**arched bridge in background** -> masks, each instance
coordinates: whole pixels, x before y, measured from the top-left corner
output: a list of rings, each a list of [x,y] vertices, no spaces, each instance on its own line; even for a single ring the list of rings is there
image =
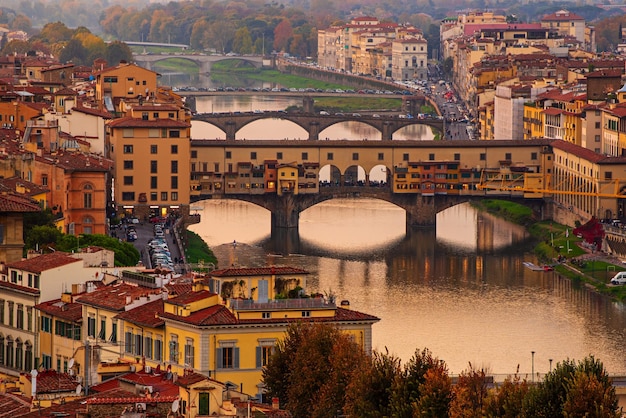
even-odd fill
[[[445,131],[445,120],[434,117],[421,119],[415,118],[407,118],[403,119],[396,116],[392,117],[348,114],[342,115],[321,115],[310,113],[266,112],[259,113],[247,112],[245,113],[226,113],[198,114],[192,117],[192,120],[205,122],[215,126],[224,132],[227,140],[235,140],[237,132],[249,123],[262,119],[279,119],[291,121],[308,132],[308,140],[318,140],[320,132],[329,127],[338,123],[349,121],[361,122],[373,127],[381,132],[381,140],[392,140],[393,133],[404,127],[417,124],[426,125],[438,130],[443,138]]]
[[[214,63],[227,60],[240,60],[248,62],[258,68],[262,67],[263,61],[263,56],[243,55],[205,55],[183,54],[177,54],[133,54],[133,60],[139,65],[151,71],[152,64],[161,61],[173,58],[185,59],[195,63],[199,66],[200,73],[205,74],[209,74]]]

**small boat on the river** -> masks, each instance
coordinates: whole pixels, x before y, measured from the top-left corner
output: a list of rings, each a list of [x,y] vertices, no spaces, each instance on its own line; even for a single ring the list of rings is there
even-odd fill
[[[533,271],[552,271],[553,267],[548,265],[540,266],[537,265],[531,262],[523,262],[523,265],[527,268]]]

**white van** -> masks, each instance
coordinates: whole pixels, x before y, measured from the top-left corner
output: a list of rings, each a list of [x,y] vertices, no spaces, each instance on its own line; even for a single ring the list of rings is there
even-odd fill
[[[625,285],[626,283],[626,271],[622,272],[618,272],[611,280],[611,284],[616,285]]]

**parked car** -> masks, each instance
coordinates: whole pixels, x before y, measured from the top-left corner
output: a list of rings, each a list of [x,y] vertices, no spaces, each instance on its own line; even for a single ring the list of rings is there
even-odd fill
[[[626,285],[626,272],[618,272],[611,280],[611,284],[616,285]]]

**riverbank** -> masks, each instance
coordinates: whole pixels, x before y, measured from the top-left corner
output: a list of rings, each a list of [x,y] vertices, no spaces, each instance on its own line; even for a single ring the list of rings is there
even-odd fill
[[[609,296],[614,299],[622,302],[626,301],[626,286],[615,286],[610,284],[610,280],[616,272],[626,271],[626,267],[619,259],[585,245],[582,239],[573,234],[573,227],[560,224],[550,220],[544,221],[535,221],[531,209],[522,205],[507,201],[492,199],[487,199],[480,202],[473,202],[472,205],[477,208],[488,212],[514,223],[525,226],[535,241],[534,253],[542,262],[553,267],[555,272],[572,280],[573,283],[579,283],[591,287],[601,294]]]

